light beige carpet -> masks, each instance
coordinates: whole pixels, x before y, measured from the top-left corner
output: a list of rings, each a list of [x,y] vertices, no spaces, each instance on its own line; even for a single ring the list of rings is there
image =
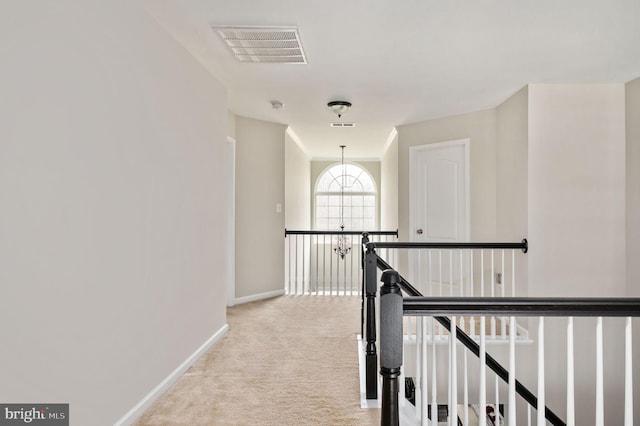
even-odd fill
[[[277,298],[241,305],[228,309],[229,332],[206,354],[164,395],[142,416],[136,425],[379,425],[380,409],[360,409],[360,399],[356,335],[360,332],[360,298],[351,296],[285,296]]]

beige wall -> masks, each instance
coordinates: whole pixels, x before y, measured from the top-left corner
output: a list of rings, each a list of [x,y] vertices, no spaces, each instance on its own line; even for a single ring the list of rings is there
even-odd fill
[[[631,297],[640,297],[640,252],[640,110],[640,77],[626,84],[625,102],[626,120],[626,296]],[[640,354],[640,319],[636,318],[633,325],[634,335],[634,354]],[[640,424],[640,397],[636,391],[634,408],[635,424]],[[634,383],[640,383],[640,368],[636,367],[634,371]]]
[[[506,242],[516,242],[528,237],[528,179],[528,87],[524,87],[496,108],[496,240]],[[516,256],[516,295],[527,296],[528,256]],[[504,276],[511,276],[509,264]]]
[[[381,161],[381,179],[380,202],[381,230],[398,230],[398,142],[396,134],[384,155]]]
[[[236,115],[228,110],[227,115],[227,124],[228,136],[235,140],[236,136]]]
[[[496,231],[496,174],[495,170],[496,154],[496,112],[492,109],[451,117],[426,121],[398,127],[398,196],[399,212],[398,221],[401,241],[410,241],[409,228],[409,147],[414,146],[470,138],[470,189],[471,239],[475,241],[485,240],[494,241]]]
[[[546,297],[561,296],[592,296],[623,297],[625,293],[625,134],[624,85],[529,85],[528,216],[531,250],[528,255],[529,271],[529,295]],[[593,319],[576,319],[575,345],[576,361],[576,424],[587,424],[592,421],[594,413],[595,323]],[[619,366],[623,365],[622,320],[605,319],[605,414],[608,424],[622,424],[622,405],[623,373]],[[564,412],[565,396],[565,320],[549,318],[546,322],[546,373],[549,405],[560,412]],[[521,358],[524,374],[534,376],[526,367],[525,359]],[[532,337],[537,341],[536,326],[529,326]],[[528,383],[535,384],[535,377],[529,377]]]
[[[640,78],[630,81],[626,86],[626,207],[626,271],[627,295],[634,297],[640,296],[640,257]]]
[[[286,126],[248,118],[236,116],[236,219],[235,223],[236,277],[236,299],[246,297],[281,291],[284,285],[285,171],[285,134]],[[275,209],[278,203],[281,207],[280,213]]]
[[[574,296],[578,294],[594,296],[623,296],[625,292],[625,132],[624,85],[531,85],[529,89],[529,165],[528,172],[529,236],[533,245],[529,258],[530,296]]]
[[[225,324],[225,217],[226,127],[226,90],[152,20],[137,2],[120,1],[106,2],[42,2],[36,6],[27,2],[5,2],[0,13],[2,64],[0,124],[0,323],[1,402],[70,402],[72,425],[102,425],[116,422]]]
[[[285,228],[292,230],[306,230],[311,229],[310,191],[311,161],[287,132],[285,140],[285,204],[284,208],[285,214]]]

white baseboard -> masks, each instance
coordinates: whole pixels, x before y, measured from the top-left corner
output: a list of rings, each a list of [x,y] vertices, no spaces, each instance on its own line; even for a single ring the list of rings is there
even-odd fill
[[[285,290],[283,289],[281,290],[273,291],[244,297],[236,298],[234,304],[240,304],[252,302],[276,297],[281,296],[285,294]]]
[[[217,331],[202,345],[183,362],[128,412],[113,425],[118,426],[127,426],[132,424],[136,420],[167,390],[215,343],[227,333],[229,326],[226,324]]]

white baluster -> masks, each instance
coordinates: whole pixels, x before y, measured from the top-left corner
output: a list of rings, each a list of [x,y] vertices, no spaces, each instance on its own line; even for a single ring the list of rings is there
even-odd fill
[[[329,247],[329,293],[332,297],[333,295],[333,236],[331,236],[331,247]]]
[[[494,256],[494,251],[492,248],[491,253],[491,297],[495,297],[495,268],[494,261],[495,263]]]
[[[443,281],[442,260],[442,250],[439,250],[439,257],[438,261],[439,265],[439,296],[442,297],[443,295]],[[438,337],[442,339],[443,332],[443,328],[442,324],[439,324],[438,330],[439,329]]]
[[[299,294],[298,283],[298,255],[299,257],[298,248],[298,235],[296,235],[295,238],[295,256],[294,275],[295,279],[294,283],[295,289],[295,294],[297,295]]]
[[[501,283],[500,281],[501,287],[501,297],[505,297],[505,289],[506,285],[505,280],[506,280],[505,273],[505,252],[503,249],[501,252]],[[506,331],[507,327],[506,322],[506,318],[502,318],[501,323],[501,337],[506,340]]]
[[[516,333],[514,332],[516,325],[515,317],[511,316],[509,326],[509,371],[508,394],[508,426],[516,426],[516,399],[515,384],[516,378],[515,374],[516,370],[515,353],[515,341]]]
[[[407,327],[406,328],[406,335],[409,340],[412,338],[413,332],[413,327],[412,325],[414,316],[409,316],[404,318],[406,318]]]
[[[429,249],[428,252],[428,257],[429,273],[428,271],[429,280],[428,285],[429,283],[429,289],[428,296],[432,297],[434,293],[433,292],[433,287],[432,266],[432,256],[431,249]]]
[[[288,261],[289,259],[288,266],[288,294],[290,295],[292,290],[291,287],[292,287],[291,274],[291,244],[292,238],[290,234],[289,236],[289,240],[287,245],[288,251]]]
[[[352,255],[352,265],[354,265],[352,276],[353,284],[355,287],[353,295],[359,296],[362,289],[362,281],[360,277],[360,274],[362,270],[362,257],[361,252],[362,248],[361,239],[361,235],[353,236]],[[389,253],[387,253],[387,257],[384,258],[389,260]]]
[[[451,345],[451,355],[450,378],[451,383],[450,388],[451,398],[449,410],[450,415],[449,416],[451,426],[457,426],[457,350],[457,332],[456,328],[457,324],[456,318],[454,315],[451,320],[451,335],[450,339]]]
[[[463,368],[464,376],[463,404],[464,408],[463,413],[463,424],[468,426],[469,422],[469,398],[468,375],[467,351],[463,349],[463,360],[464,364]]]
[[[516,296],[516,292],[515,283],[516,279],[515,278],[515,250],[512,250],[511,258],[512,260],[512,267],[511,292],[511,296],[514,297]]]
[[[320,289],[318,279],[319,266],[318,262],[319,258],[318,245],[318,238],[320,238],[316,235],[310,237],[312,241],[311,242],[311,248],[315,248],[316,259],[315,260],[315,276],[314,285],[316,293],[320,293]]]
[[[450,414],[451,413],[452,401],[452,341],[453,343],[451,332],[450,332],[448,337],[449,337],[447,348],[448,352],[448,359],[447,390],[448,394],[447,395],[447,406]],[[451,416],[449,415],[447,419],[447,425],[451,426]],[[450,328],[452,323],[450,322]]]
[[[480,317],[480,355],[480,375],[479,398],[479,418],[479,426],[487,426],[486,417],[486,347],[486,335],[485,324],[486,318],[483,316]]]
[[[567,320],[567,426],[575,426],[575,397],[574,374],[574,344],[573,321],[573,317],[568,317]]]
[[[474,252],[471,250],[469,250],[470,262],[470,286],[469,297],[474,297]],[[475,317],[471,315],[469,322],[469,328],[471,336],[475,338]]]
[[[632,326],[632,317],[626,318],[625,333],[625,415],[624,426],[633,426],[633,365]]]
[[[505,297],[505,279],[506,281],[505,272],[505,251],[501,249],[501,273],[500,271],[501,279],[501,283],[500,281],[501,287],[501,297]]]
[[[537,417],[537,426],[546,426],[545,417],[545,408],[546,404],[545,395],[545,374],[544,351],[544,317],[539,317],[538,330],[538,386]]]
[[[423,255],[422,251],[418,250],[415,254],[416,257],[417,255],[417,278],[416,276],[414,282],[416,282],[418,287],[419,291],[423,292]]]
[[[485,293],[484,276],[484,249],[480,251],[481,256],[480,263],[481,263],[480,268],[481,266],[481,287],[480,296],[484,298]]]
[[[604,391],[603,368],[603,340],[602,317],[597,317],[596,334],[596,419],[596,426],[604,426]]]
[[[449,250],[449,266],[450,290],[450,294],[449,294],[452,298],[453,294],[453,286],[454,282],[453,277],[453,250]]]
[[[307,291],[310,295],[311,289],[306,279],[305,269],[306,257],[306,246],[307,246],[306,242],[307,236],[303,234],[302,237],[302,282],[303,294],[306,286]]]
[[[499,390],[499,378],[496,374],[495,377],[495,411],[494,411],[497,420],[499,417],[499,407],[500,403]]]
[[[463,297],[464,295],[464,289],[463,268],[463,252],[464,251],[460,250],[458,251],[459,255],[459,277],[460,283],[459,281],[460,292],[460,296]]]
[[[428,375],[427,352],[427,337],[426,333],[427,327],[427,317],[422,317],[423,327],[423,336],[421,344],[421,353],[422,361],[423,369],[422,367],[423,374],[422,379],[420,385],[421,391],[421,407],[422,411],[421,416],[421,425],[425,426],[428,425]]]
[[[491,297],[495,297],[495,281],[494,258],[494,251],[492,248],[491,253]],[[495,316],[491,316],[491,338],[495,340],[496,334],[496,318]]]
[[[436,366],[437,362],[436,353],[436,340],[434,322],[433,317],[431,323],[432,347],[432,362],[431,360],[432,367],[431,380],[432,390],[431,394],[432,398],[431,414],[432,418],[432,424],[438,424],[437,418],[438,419],[437,415],[438,411],[437,402],[437,385]]]
[[[422,399],[421,392],[422,394],[421,384],[423,377],[423,369],[425,366],[422,362],[421,347],[422,349],[422,342],[424,338],[423,322],[422,317],[417,316],[415,317],[416,325],[416,334],[415,357],[416,366],[415,381],[414,386],[415,384],[415,409],[418,416],[420,418],[420,414],[422,410]]]
[[[442,291],[443,284],[443,280],[442,261],[442,250],[439,250],[439,260],[438,258],[439,266],[439,296],[442,297],[443,295],[443,289]]]
[[[322,276],[322,280],[323,294],[327,295],[326,294],[326,252],[327,248],[326,241],[326,235],[323,235],[323,246],[322,244],[323,250],[322,249],[323,255],[323,261]]]

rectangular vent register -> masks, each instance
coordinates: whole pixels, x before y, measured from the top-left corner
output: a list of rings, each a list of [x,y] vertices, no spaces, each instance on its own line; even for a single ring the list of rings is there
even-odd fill
[[[239,62],[275,63],[307,64],[297,27],[243,27],[211,26],[214,30],[230,49]]]

